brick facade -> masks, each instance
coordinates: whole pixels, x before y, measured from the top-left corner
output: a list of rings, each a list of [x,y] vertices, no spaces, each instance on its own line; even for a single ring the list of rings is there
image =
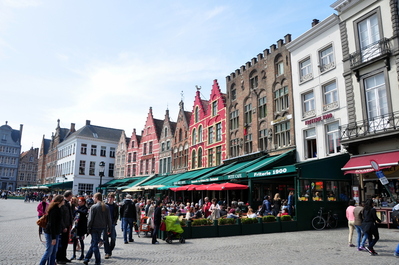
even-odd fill
[[[185,111],[184,108],[184,102],[180,100],[179,107],[180,105],[178,117],[177,119],[175,132],[173,137],[172,146],[173,153],[172,160],[172,174],[185,173],[188,169],[188,162],[189,140],[189,123],[191,119],[191,112]]]

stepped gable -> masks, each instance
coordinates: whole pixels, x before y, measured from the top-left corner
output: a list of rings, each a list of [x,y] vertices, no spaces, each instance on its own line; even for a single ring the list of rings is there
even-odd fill
[[[164,121],[162,120],[157,119],[153,119],[155,127],[157,137],[159,140],[162,132],[162,130]]]

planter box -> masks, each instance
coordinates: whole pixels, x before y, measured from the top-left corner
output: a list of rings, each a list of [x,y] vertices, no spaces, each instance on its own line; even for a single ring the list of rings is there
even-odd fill
[[[191,238],[202,238],[217,237],[218,235],[218,227],[213,225],[209,225],[211,226],[192,226],[191,229]]]
[[[182,235],[183,238],[187,239],[191,238],[191,225],[190,227],[188,226],[184,226],[186,227],[182,227],[184,231]]]
[[[242,234],[243,235],[257,234],[261,234],[262,232],[262,224],[260,223],[255,223],[253,224],[241,224]]]
[[[281,231],[283,232],[287,232],[298,231],[297,225],[297,221],[285,221],[281,222]]]
[[[236,224],[237,225],[219,225],[218,228],[218,236],[221,237],[230,236],[234,236],[241,235],[241,226]]]
[[[262,223],[262,228],[263,233],[272,233],[281,232],[281,227],[280,222],[271,222],[267,223]]]

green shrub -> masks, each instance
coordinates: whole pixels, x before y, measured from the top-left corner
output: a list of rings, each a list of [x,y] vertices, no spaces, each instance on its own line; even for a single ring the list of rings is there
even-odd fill
[[[188,220],[184,219],[180,221],[180,225],[183,227],[187,226],[187,221]]]
[[[276,217],[272,215],[266,215],[268,216],[264,216],[262,219],[263,222],[265,223],[270,222],[274,222],[276,221]]]
[[[197,226],[212,225],[212,221],[210,219],[202,218],[200,219],[196,219],[192,220],[192,226]]]
[[[219,218],[218,221],[218,225],[231,225],[236,223],[236,220],[233,218]]]
[[[249,224],[258,223],[258,222],[257,218],[242,218],[241,221],[242,224]]]
[[[292,219],[293,218],[289,215],[284,215],[280,217],[280,220],[283,221],[291,221]]]

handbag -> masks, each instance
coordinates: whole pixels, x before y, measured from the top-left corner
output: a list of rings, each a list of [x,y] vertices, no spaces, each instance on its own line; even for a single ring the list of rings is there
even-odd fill
[[[166,226],[165,222],[161,222],[160,229],[162,231],[166,231]]]
[[[48,221],[48,215],[46,214],[44,215],[36,221],[36,222],[39,227],[46,228]]]

